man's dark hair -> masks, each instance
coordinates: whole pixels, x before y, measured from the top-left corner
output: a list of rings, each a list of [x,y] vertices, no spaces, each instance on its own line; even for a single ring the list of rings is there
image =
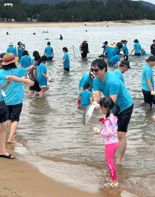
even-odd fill
[[[100,69],[106,68],[105,72],[107,72],[107,63],[102,59],[97,59],[93,61],[91,65],[91,66],[96,67],[98,67]]]

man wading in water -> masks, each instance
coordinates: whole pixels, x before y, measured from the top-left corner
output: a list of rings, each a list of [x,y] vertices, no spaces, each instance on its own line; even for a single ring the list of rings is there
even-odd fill
[[[131,115],[133,110],[133,101],[131,96],[129,92],[121,80],[119,80],[117,76],[113,73],[107,72],[107,65],[105,61],[101,59],[97,59],[92,62],[91,66],[91,70],[94,74],[96,78],[95,78],[93,82],[94,95],[94,99],[98,104],[100,101],[102,92],[104,96],[110,96],[114,102],[119,108],[120,110],[118,114],[117,113],[118,123],[118,131],[117,133],[120,145],[119,146],[119,154],[117,159],[117,163],[121,165],[123,157],[124,156],[127,144],[126,134],[129,122],[130,122]]]

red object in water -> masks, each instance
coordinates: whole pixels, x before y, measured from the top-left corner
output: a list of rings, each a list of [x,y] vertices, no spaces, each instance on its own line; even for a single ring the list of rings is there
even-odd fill
[[[77,108],[80,109],[81,107],[81,100],[78,96],[77,104]]]

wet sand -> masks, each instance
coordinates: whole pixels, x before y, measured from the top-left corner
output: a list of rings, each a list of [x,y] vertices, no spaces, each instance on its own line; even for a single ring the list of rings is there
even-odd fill
[[[15,22],[9,23],[11,22],[0,23],[0,28],[24,28],[41,27],[45,27],[43,28],[52,27],[69,27],[92,26],[114,26],[131,25],[148,25],[155,24],[155,20],[135,20],[129,21],[131,20],[126,20],[124,21],[117,21],[99,22],[52,22],[54,23],[48,22],[50,23],[44,22],[46,23],[40,22],[23,23],[17,22],[19,23]]]

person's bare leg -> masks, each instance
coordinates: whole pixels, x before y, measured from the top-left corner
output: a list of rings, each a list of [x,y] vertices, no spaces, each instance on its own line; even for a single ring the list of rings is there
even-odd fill
[[[0,155],[8,155],[8,153],[6,149],[6,122],[2,123],[0,123]]]
[[[126,133],[124,132],[117,132],[117,134],[119,141],[118,153],[117,164],[122,164],[122,160],[124,156],[126,150],[127,144]]]
[[[17,129],[18,123],[18,121],[14,121],[14,123],[13,121],[10,127],[10,132],[9,137],[7,141],[9,143],[14,143],[15,142],[14,137],[14,135]]]

